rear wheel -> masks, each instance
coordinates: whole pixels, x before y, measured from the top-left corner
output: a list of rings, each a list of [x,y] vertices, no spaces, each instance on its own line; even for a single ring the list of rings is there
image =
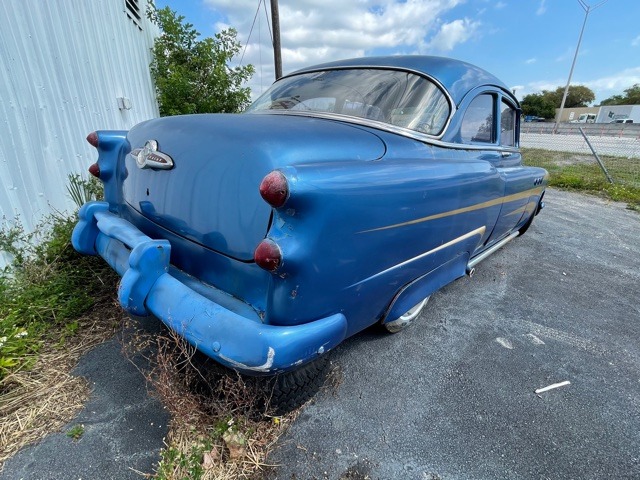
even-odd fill
[[[302,405],[314,396],[323,384],[327,375],[329,368],[329,359],[327,354],[326,354],[290,372],[281,373],[271,378],[265,379],[259,379],[265,382],[263,387],[267,403],[270,411],[277,415],[283,415]]]
[[[417,304],[400,317],[394,320],[390,321],[384,323],[383,326],[388,332],[392,333],[396,333],[402,330],[411,324],[420,314],[424,308],[428,301],[430,297],[426,297],[426,298]]]

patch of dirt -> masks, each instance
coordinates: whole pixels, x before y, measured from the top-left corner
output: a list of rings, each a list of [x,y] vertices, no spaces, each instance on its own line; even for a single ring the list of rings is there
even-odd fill
[[[560,166],[587,165],[595,164],[596,162],[595,158],[591,155],[568,154],[564,153],[556,156],[553,160],[553,164]]]

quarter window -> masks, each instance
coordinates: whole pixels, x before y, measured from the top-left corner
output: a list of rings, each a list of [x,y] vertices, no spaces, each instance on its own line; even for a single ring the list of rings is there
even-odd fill
[[[500,143],[504,146],[515,146],[516,111],[506,102],[502,99],[501,106],[501,128]]]
[[[494,124],[494,96],[489,94],[482,94],[475,98],[468,107],[463,118],[461,128],[461,137],[463,142],[471,142],[494,143],[495,139],[493,124]]]

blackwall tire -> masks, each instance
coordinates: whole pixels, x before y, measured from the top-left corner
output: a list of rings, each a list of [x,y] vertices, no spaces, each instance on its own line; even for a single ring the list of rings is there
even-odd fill
[[[329,371],[329,356],[325,354],[320,357],[290,372],[281,373],[271,378],[265,379],[265,394],[269,412],[276,415],[283,415],[301,406],[315,395],[323,384]]]
[[[387,332],[392,333],[396,333],[404,329],[410,325],[420,314],[424,308],[428,301],[430,297],[426,297],[426,298],[417,304],[412,308],[404,314],[398,318],[394,320],[388,321],[382,324],[382,326]]]

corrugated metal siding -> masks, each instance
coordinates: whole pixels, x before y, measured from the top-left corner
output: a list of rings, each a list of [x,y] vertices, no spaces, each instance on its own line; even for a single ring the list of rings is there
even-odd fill
[[[95,151],[84,139],[89,132],[101,129],[127,129],[141,121],[158,116],[158,110],[148,66],[151,60],[151,48],[158,29],[143,17],[140,28],[127,16],[123,0],[1,0],[0,5],[0,119],[2,123],[0,135],[0,214],[10,220],[18,214],[26,229],[31,231],[43,215],[55,210],[72,211],[74,206],[66,191],[68,173],[79,173],[86,177],[87,167],[97,159]],[[130,110],[118,110],[117,97],[128,97],[133,105]],[[141,8],[146,8],[146,0],[140,0]]]

